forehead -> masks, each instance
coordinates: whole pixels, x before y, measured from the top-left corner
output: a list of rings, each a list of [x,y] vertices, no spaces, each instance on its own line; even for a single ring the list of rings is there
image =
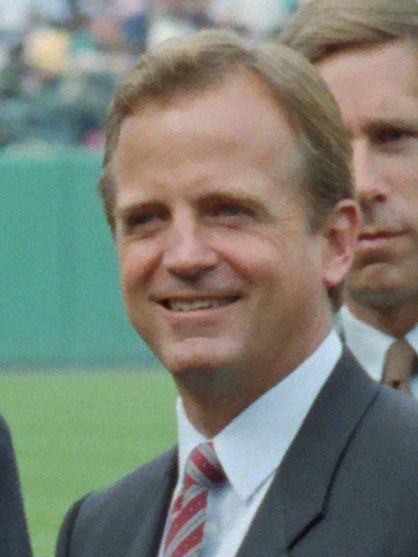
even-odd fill
[[[207,161],[213,156],[219,157],[220,152],[230,163],[242,164],[244,158],[266,165],[276,161],[279,166],[291,159],[295,141],[295,134],[284,109],[261,80],[249,71],[241,71],[229,77],[222,83],[202,91],[190,92],[163,104],[157,102],[148,104],[123,122],[113,161],[114,175],[118,186],[125,185],[133,178],[132,168],[136,168],[140,173],[171,172],[180,167],[195,165],[199,160]]]
[[[324,58],[316,65],[333,93],[339,105],[346,123],[350,126],[368,124],[370,120],[384,120],[394,118],[418,118],[418,45],[403,41],[395,41],[374,45],[369,45],[343,49]],[[354,114],[358,120],[355,122],[351,121]]]

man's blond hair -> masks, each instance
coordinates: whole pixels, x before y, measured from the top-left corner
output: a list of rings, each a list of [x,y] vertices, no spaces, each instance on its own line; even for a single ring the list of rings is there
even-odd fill
[[[340,199],[354,197],[350,170],[351,150],[345,134],[338,107],[322,81],[308,62],[286,47],[269,44],[247,48],[239,37],[231,32],[214,30],[199,32],[192,36],[166,42],[150,50],[142,56],[125,83],[118,90],[112,104],[106,128],[106,139],[103,172],[99,185],[109,224],[114,229],[114,206],[115,186],[112,165],[113,155],[117,147],[121,127],[126,118],[137,113],[150,104],[164,105],[186,94],[201,92],[224,82],[235,72],[245,69],[257,75],[287,114],[296,135],[302,191],[306,198],[312,228],[317,228]]]
[[[279,35],[280,42],[287,45],[301,53],[314,63],[329,55],[345,48],[383,43],[400,40],[411,41],[418,47],[418,0],[311,0],[301,6]]]

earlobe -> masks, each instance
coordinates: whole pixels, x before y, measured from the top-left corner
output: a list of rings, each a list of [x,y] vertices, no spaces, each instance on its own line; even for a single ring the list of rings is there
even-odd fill
[[[360,220],[360,213],[357,205],[354,200],[346,199],[338,203],[334,209],[333,213],[329,216],[323,230],[325,244],[323,252],[323,280],[324,284],[327,288],[337,286],[343,281],[352,263],[357,243]]]

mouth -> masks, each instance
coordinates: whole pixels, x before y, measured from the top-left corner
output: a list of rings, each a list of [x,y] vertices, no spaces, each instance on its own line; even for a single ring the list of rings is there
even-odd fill
[[[238,296],[225,296],[227,297],[205,298],[182,299],[174,298],[168,298],[161,301],[160,304],[166,309],[173,312],[183,312],[181,313],[195,312],[201,310],[207,310],[216,309],[228,306],[234,303],[239,299]]]
[[[390,239],[402,236],[403,232],[398,231],[382,230],[378,230],[376,231],[365,231],[361,233],[357,239],[361,242],[371,242]]]

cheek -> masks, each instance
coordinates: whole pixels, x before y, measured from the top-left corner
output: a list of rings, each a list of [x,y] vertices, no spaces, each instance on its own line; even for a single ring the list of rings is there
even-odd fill
[[[234,271],[247,281],[251,283],[263,285],[275,281],[283,268],[290,255],[290,249],[289,242],[283,239],[274,238],[274,240],[266,236],[260,235],[251,235],[237,234],[236,236],[230,234],[227,242],[217,244],[215,249],[223,261],[227,262]]]
[[[281,264],[277,254],[268,250],[263,251],[259,249],[254,251],[245,246],[240,246],[236,253],[230,257],[224,258],[237,276],[241,278],[245,283],[264,291],[269,290],[280,282],[280,270]]]
[[[154,250],[141,246],[135,244],[131,244],[120,249],[118,253],[119,257],[120,279],[122,290],[125,297],[143,289],[152,273],[155,266],[155,262],[157,258]]]
[[[418,148],[415,154],[404,156],[400,155],[396,158],[389,159],[384,161],[384,166],[382,165],[387,177],[389,177],[391,185],[394,189],[394,192],[399,191],[410,202],[417,202],[418,170]]]

